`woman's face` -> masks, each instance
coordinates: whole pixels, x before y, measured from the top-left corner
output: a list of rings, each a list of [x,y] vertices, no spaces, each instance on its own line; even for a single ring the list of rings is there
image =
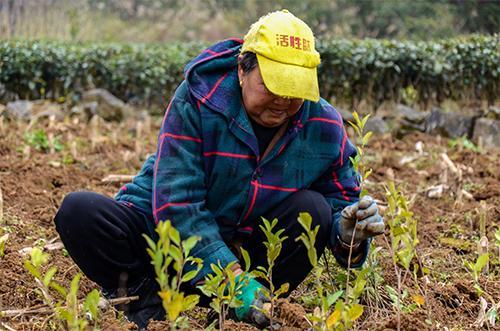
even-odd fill
[[[238,73],[239,79],[241,83],[243,103],[248,115],[256,122],[262,126],[271,127],[279,126],[298,112],[303,103],[303,99],[287,98],[282,98],[271,93],[266,87],[262,79],[258,65],[254,69],[245,74],[239,66]]]

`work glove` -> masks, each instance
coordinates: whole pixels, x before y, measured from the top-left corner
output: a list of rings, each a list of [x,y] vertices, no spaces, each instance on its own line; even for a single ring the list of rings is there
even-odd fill
[[[354,228],[356,228],[353,244],[357,244],[367,239],[384,233],[385,226],[383,218],[378,214],[378,206],[372,197],[368,196],[363,196],[358,202],[347,207],[342,210],[338,226],[338,233],[339,239],[346,244],[350,245]]]
[[[263,295],[262,290],[266,291],[265,287],[253,278],[248,278],[243,280],[243,281],[247,282],[236,297],[238,300],[242,301],[242,305],[234,309],[234,312],[237,320],[253,325],[261,329],[268,327],[270,322],[267,316],[255,307],[262,308],[265,303],[270,301]],[[238,275],[236,281],[239,282]]]

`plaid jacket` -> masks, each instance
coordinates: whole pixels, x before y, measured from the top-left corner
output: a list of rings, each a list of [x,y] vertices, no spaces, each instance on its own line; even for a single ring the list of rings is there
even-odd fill
[[[260,155],[257,141],[241,101],[241,94],[237,74],[237,59],[242,41],[234,39],[221,42],[207,49],[185,67],[185,80],[181,83],[166,110],[159,135],[156,155],[149,158],[133,181],[123,187],[115,199],[133,205],[147,215],[152,230],[156,221],[171,220],[183,238],[193,235],[201,236],[201,240],[192,251],[193,255],[204,260],[204,267],[194,281],[199,280],[211,271],[210,264],[220,262],[222,266],[238,260],[226,244],[238,232],[250,233],[259,217],[279,204],[294,192],[304,189],[314,190],[322,194],[332,207],[333,218],[336,225],[342,208],[358,200],[359,191],[358,178],[348,157],[355,155],[355,149],[348,139],[339,113],[323,99],[316,103],[305,101],[301,109],[291,120],[288,129],[264,159]],[[338,253],[335,234],[332,242],[334,255],[341,264],[346,265],[347,256]],[[362,265],[369,245],[364,242],[364,249],[356,265]]]

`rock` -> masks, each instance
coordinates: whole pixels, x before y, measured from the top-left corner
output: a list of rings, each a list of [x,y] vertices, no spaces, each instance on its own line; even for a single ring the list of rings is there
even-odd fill
[[[425,122],[425,132],[431,134],[438,134],[446,137],[453,138],[466,137],[470,138],[472,135],[473,125],[477,115],[469,116],[454,112],[443,112],[441,109],[434,108]]]
[[[481,140],[483,146],[494,147],[500,147],[500,120],[491,119],[487,118],[480,118],[476,120],[473,132],[473,140],[477,142]]]
[[[32,120],[38,120],[45,117],[48,118],[53,117],[57,120],[63,120],[65,115],[61,109],[57,107],[50,107],[48,108],[43,110],[39,112],[32,116]]]
[[[33,102],[26,100],[17,100],[19,101],[15,101],[7,103],[6,107],[7,117],[8,117],[15,120],[30,120],[31,117],[33,113]]]
[[[19,96],[15,93],[11,91],[8,90],[4,84],[0,83],[0,102],[5,103],[17,100],[19,99]]]
[[[486,114],[486,117],[497,120],[500,120],[500,107],[495,106],[491,106],[488,110]]]
[[[396,108],[397,111],[401,119],[410,123],[419,124],[424,122],[425,120],[429,115],[427,112],[423,112],[412,108],[402,104],[398,104]]]
[[[382,134],[390,132],[390,130],[389,126],[385,120],[379,117],[372,117],[370,118],[369,118],[365,125],[364,130],[366,132],[370,131],[374,134]]]
[[[112,120],[119,121],[130,114],[131,112],[128,106],[124,102],[113,95],[105,89],[93,89],[83,93],[82,98],[83,103],[88,104],[95,102],[97,106],[94,110],[93,106],[88,109],[95,112],[96,113],[91,115],[98,115],[104,119],[112,121]]]

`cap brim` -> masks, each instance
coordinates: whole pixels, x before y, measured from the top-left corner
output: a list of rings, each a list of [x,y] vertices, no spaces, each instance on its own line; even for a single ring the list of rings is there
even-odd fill
[[[309,100],[317,103],[320,99],[316,67],[312,68],[278,62],[269,59],[261,55],[257,54],[257,56],[260,72],[267,89],[271,92],[276,95]]]

